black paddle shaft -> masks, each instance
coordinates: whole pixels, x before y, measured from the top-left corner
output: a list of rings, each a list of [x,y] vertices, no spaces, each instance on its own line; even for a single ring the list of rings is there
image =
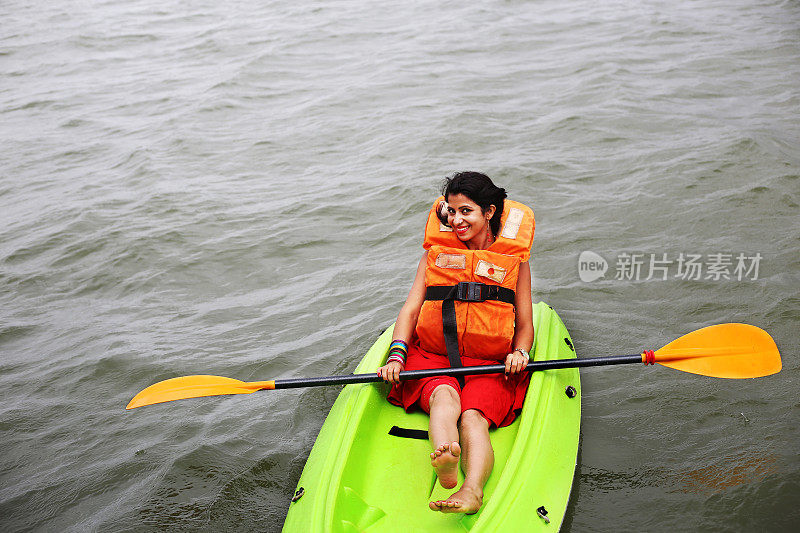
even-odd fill
[[[642,363],[642,354],[632,354],[618,356],[538,361],[529,362],[525,369],[527,371],[536,371],[557,369],[615,365],[637,363]],[[332,385],[378,382],[383,380],[376,374],[350,374],[345,375],[321,377],[317,378],[303,378],[275,380],[275,389],[295,388]],[[399,378],[401,381],[436,376],[452,376],[479,375],[505,372],[505,365],[490,365],[408,371],[402,371]]]

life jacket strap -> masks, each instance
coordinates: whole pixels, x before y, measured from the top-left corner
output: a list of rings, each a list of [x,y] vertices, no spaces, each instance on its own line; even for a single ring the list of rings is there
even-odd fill
[[[449,361],[452,368],[462,367],[459,351],[457,331],[457,321],[455,309],[455,301],[474,302],[482,302],[488,300],[496,300],[505,302],[513,305],[515,301],[515,294],[513,290],[504,287],[476,282],[461,282],[456,285],[450,286],[429,286],[426,290],[426,300],[442,300],[442,313],[443,333]],[[464,376],[458,376],[457,380],[462,388],[464,387]]]
[[[495,285],[489,285],[478,282],[461,282],[456,285],[450,286],[429,286],[426,290],[426,300],[450,300],[470,302],[482,302],[488,300],[496,300],[512,304],[512,306],[515,302],[515,292],[507,288]]]
[[[457,368],[463,366],[460,358],[457,331],[457,321],[455,309],[455,304],[453,299],[445,299],[442,304],[442,312],[443,334],[451,368]],[[463,390],[465,384],[465,380],[463,376],[457,376],[456,379]]]

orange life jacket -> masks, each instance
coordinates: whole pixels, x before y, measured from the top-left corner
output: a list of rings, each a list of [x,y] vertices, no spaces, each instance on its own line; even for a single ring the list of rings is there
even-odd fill
[[[426,299],[421,309],[415,331],[421,347],[430,352],[450,355],[451,366],[455,366],[452,351],[462,356],[501,360],[511,352],[515,321],[514,298],[520,263],[529,260],[535,225],[533,210],[520,203],[505,199],[501,222],[501,230],[494,243],[486,250],[469,250],[451,228],[441,223],[437,215],[440,203],[445,198],[441,197],[434,202],[428,217],[423,247],[428,250],[425,278]],[[448,306],[455,308],[453,321],[451,308],[448,321]]]

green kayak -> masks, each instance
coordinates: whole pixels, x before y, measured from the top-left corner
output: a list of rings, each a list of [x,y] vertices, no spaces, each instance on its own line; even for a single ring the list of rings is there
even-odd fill
[[[428,416],[421,412],[406,414],[402,408],[387,403],[388,384],[358,384],[345,386],[335,402],[319,434],[300,479],[283,528],[285,532],[478,531],[558,531],[565,515],[572,485],[578,450],[580,422],[580,378],[577,368],[533,372],[522,413],[511,425],[490,431],[495,454],[495,465],[484,491],[484,505],[478,513],[471,515],[441,513],[429,510],[428,501],[446,498],[455,491],[440,487],[430,464],[430,445],[424,433],[428,427]],[[556,312],[544,303],[534,305],[535,340],[531,359],[536,361],[576,357],[569,334]],[[374,373],[385,361],[392,334],[391,327],[382,334],[357,367],[356,373]]]

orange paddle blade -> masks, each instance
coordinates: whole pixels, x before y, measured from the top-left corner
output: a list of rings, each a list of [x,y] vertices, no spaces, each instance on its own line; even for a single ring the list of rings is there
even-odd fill
[[[694,331],[675,340],[655,352],[655,361],[665,366],[686,372],[715,377],[740,379],[766,376],[779,372],[782,367],[779,351],[772,337],[764,330],[752,325],[736,323],[726,323],[707,327]]]
[[[128,409],[181,399],[209,396],[237,394],[249,394],[262,389],[274,389],[274,381],[246,382],[230,378],[210,375],[194,375],[169,379],[159,382],[144,389],[133,398],[125,408]]]

